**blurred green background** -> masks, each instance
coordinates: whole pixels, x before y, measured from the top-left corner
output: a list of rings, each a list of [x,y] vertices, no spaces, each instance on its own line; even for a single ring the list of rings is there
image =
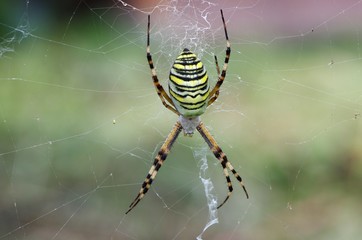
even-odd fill
[[[216,78],[213,53],[223,60],[225,45],[219,13],[220,8],[224,9],[232,47],[232,55],[226,80],[216,103],[201,117],[246,183],[251,198],[247,200],[233,177],[234,192],[230,200],[218,211],[219,223],[208,229],[202,236],[207,239],[360,239],[362,223],[361,187],[362,173],[362,132],[361,127],[362,61],[360,16],[362,1],[347,1],[340,3],[324,0],[317,3],[306,1],[302,3],[255,1],[231,1],[224,5],[187,4],[164,1],[158,3],[134,1],[127,6],[121,2],[89,1],[53,3],[44,1],[15,2],[5,1],[0,4],[0,239],[195,239],[202,231],[209,217],[203,186],[199,177],[200,154],[208,159],[207,175],[215,185],[214,193],[220,202],[226,193],[226,185],[221,167],[198,134],[191,138],[180,136],[147,196],[130,214],[124,215],[146,175],[158,150],[177,118],[163,107],[155,92],[145,56],[146,14],[152,11],[152,50],[159,77],[166,88],[170,66],[181,49],[179,38],[194,46],[208,70],[213,84]],[[207,11],[207,26],[197,9]],[[185,27],[190,22],[195,24],[196,29]]]

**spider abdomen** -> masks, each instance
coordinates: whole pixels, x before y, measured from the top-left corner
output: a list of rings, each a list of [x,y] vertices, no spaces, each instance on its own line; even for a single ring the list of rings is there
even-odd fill
[[[197,57],[196,55],[189,50],[185,48],[176,59],[171,69],[169,77],[169,90],[171,98],[178,112],[182,115],[188,117],[193,117],[201,115],[205,112],[209,95],[209,85],[207,72],[202,63]]]

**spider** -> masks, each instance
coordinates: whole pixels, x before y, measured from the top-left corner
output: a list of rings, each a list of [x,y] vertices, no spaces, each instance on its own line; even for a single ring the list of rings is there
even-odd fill
[[[232,194],[233,189],[228,170],[230,170],[238,181],[243,189],[247,198],[250,198],[247,191],[240,176],[228,160],[225,154],[218,145],[213,137],[199,118],[205,111],[219,96],[219,90],[225,78],[231,51],[227,30],[222,10],[220,9],[226,41],[226,54],[221,74],[216,55],[214,57],[219,80],[211,91],[207,73],[201,61],[186,47],[176,59],[171,69],[168,84],[170,96],[168,95],[160,83],[157,76],[150,51],[150,15],[148,15],[147,46],[146,50],[148,63],[151,71],[153,82],[159,97],[165,107],[180,117],[162,145],[144,181],[138,194],[134,200],[130,205],[126,214],[130,212],[141,200],[149,190],[160,168],[166,159],[171,149],[173,144],[182,130],[186,136],[192,136],[196,129],[201,135],[206,142],[216,158],[220,161],[227,183],[228,193],[225,199],[217,208],[222,207]]]

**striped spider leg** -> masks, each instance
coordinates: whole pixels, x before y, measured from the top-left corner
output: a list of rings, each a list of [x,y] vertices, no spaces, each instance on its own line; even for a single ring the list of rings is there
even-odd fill
[[[219,160],[223,168],[223,171],[227,181],[228,191],[227,197],[225,199],[217,208],[218,208],[222,207],[229,198],[231,196],[233,189],[231,181],[229,175],[228,170],[229,170],[233,173],[234,177],[238,180],[245,193],[247,198],[249,198],[249,196],[241,177],[240,176],[228,160],[227,157],[222,150],[218,145],[213,137],[201,121],[198,126],[196,128],[204,139],[213,153],[215,157]]]
[[[178,120],[175,125],[163,144],[160,149],[155,159],[153,164],[146,177],[145,181],[144,181],[138,194],[132,203],[130,204],[129,209],[126,213],[126,214],[130,212],[140,201],[142,199],[149,189],[152,183],[155,178],[158,171],[166,159],[169,152],[173,144],[179,135],[182,129],[181,123]]]
[[[228,35],[223,13],[222,9],[220,10],[222,19],[223,25],[226,41],[226,53],[224,63],[221,74],[220,73],[220,69],[218,63],[217,58],[215,55],[215,60],[218,76],[218,80],[215,86],[210,93],[210,98],[208,104],[209,107],[218,97],[219,95],[219,90],[226,76],[226,72],[227,70],[231,52],[231,49]]]
[[[231,171],[240,184],[248,199],[249,196],[241,178],[228,160],[225,154],[218,145],[213,137],[201,121],[200,117],[205,111],[219,96],[219,90],[225,78],[231,51],[230,44],[222,9],[220,10],[226,39],[226,54],[221,74],[216,56],[214,57],[219,80],[211,91],[206,70],[203,65],[196,55],[186,48],[181,53],[176,59],[171,69],[169,77],[169,96],[159,82],[153,63],[150,51],[150,16],[148,16],[147,47],[147,58],[151,72],[154,85],[157,93],[165,107],[179,116],[178,120],[161,147],[144,181],[138,194],[134,200],[130,205],[126,214],[130,212],[141,200],[149,190],[160,168],[166,159],[174,143],[182,130],[185,135],[192,136],[197,129],[215,156],[220,162],[223,168],[223,172],[227,181],[228,193],[224,201],[217,207],[220,208],[228,200],[232,193],[233,189],[229,173]]]
[[[156,89],[157,93],[165,107],[173,112],[179,116],[179,112],[176,110],[174,105],[171,99],[167,94],[162,86],[159,82],[155,68],[153,63],[152,56],[150,52],[150,15],[148,15],[148,21],[147,40],[147,49],[146,47],[147,58],[151,72],[154,85]],[[165,100],[166,98],[167,102]]]

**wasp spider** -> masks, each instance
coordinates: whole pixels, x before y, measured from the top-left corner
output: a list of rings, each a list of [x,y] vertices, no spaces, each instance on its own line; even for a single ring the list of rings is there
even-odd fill
[[[141,200],[149,190],[160,168],[166,159],[173,144],[183,129],[185,135],[192,136],[195,130],[199,132],[206,142],[215,156],[220,162],[223,168],[223,171],[227,181],[228,193],[224,201],[217,207],[220,208],[229,198],[233,190],[228,170],[230,170],[238,181],[243,189],[247,198],[249,197],[241,177],[236,171],[228,160],[226,156],[205,126],[200,120],[200,116],[205,112],[206,108],[212,104],[219,97],[219,89],[225,78],[231,51],[227,30],[222,10],[220,10],[226,39],[226,54],[223,67],[221,72],[215,55],[215,62],[218,75],[218,80],[214,88],[210,92],[210,86],[207,73],[201,61],[186,47],[176,59],[170,71],[168,86],[170,95],[168,95],[160,83],[157,76],[150,51],[150,15],[148,15],[147,46],[147,58],[156,91],[164,106],[179,116],[178,120],[161,147],[144,181],[138,194],[134,200],[130,205],[126,214],[130,212]]]

